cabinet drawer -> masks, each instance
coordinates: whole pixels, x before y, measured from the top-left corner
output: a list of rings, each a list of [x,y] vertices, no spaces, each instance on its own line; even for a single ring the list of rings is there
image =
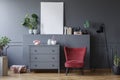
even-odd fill
[[[31,69],[58,69],[58,63],[56,62],[32,62],[30,66]]]
[[[30,49],[30,53],[33,54],[54,54],[59,53],[58,47],[54,47],[44,46],[46,47],[42,46],[31,46]]]
[[[58,55],[31,55],[31,61],[59,61],[59,59]]]

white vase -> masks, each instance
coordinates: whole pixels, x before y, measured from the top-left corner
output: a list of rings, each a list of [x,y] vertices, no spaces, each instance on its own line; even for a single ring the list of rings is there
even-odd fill
[[[51,40],[51,45],[56,45],[56,40]]]
[[[32,34],[33,32],[33,30],[31,29],[29,29],[29,34]]]
[[[36,35],[37,33],[37,29],[33,29],[33,34]]]
[[[56,45],[57,41],[56,40],[48,39],[47,44],[50,45]]]
[[[51,39],[48,39],[47,44],[50,45],[51,45]]]

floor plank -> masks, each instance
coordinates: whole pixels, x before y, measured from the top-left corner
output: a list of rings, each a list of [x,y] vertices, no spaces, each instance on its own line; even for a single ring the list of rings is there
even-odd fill
[[[77,71],[71,71],[68,75],[67,77],[65,74],[66,73],[58,73],[60,74],[53,72],[46,73],[42,72],[38,73],[32,72],[30,73],[16,74],[10,71],[9,70],[8,76],[2,76],[1,75],[0,80],[120,80],[120,75],[115,75],[111,73],[113,72],[106,70],[108,71],[104,70],[96,70],[95,72],[87,71],[86,70],[84,75],[82,75]]]

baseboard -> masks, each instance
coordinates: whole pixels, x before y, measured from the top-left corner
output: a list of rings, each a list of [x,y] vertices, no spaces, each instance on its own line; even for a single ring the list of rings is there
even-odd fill
[[[35,70],[31,70],[31,72],[40,73],[58,73],[58,70],[56,69],[33,69]],[[104,68],[100,69],[98,68],[96,69],[84,69],[84,72],[87,72],[85,73],[90,72],[111,72],[112,70],[108,68]],[[78,73],[80,72],[80,69],[69,69],[71,70],[69,71],[75,73],[73,72]],[[61,73],[65,73],[65,69],[61,69],[60,72]]]

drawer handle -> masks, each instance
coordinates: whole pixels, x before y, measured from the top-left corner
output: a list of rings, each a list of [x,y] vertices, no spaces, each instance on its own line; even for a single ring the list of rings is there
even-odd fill
[[[37,57],[34,58],[37,59]]]
[[[34,66],[37,67],[37,65]]]
[[[56,65],[52,64],[52,68],[53,67]]]
[[[55,50],[52,50],[52,52],[55,52]]]
[[[55,59],[55,57],[52,57],[52,59]]]
[[[37,50],[34,50],[34,52],[37,52]]]

